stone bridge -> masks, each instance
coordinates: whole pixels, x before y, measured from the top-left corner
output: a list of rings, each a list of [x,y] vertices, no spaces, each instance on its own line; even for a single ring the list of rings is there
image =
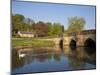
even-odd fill
[[[74,45],[79,46],[95,46],[96,44],[96,30],[85,30],[83,31],[74,33],[73,31],[73,33],[69,33],[65,35],[64,34],[63,40],[63,44],[66,45],[72,45],[76,46]]]
[[[68,45],[72,46],[70,45],[75,46],[89,46],[93,47],[96,46],[96,30],[95,29],[93,30],[84,30],[80,32],[76,32],[63,34],[63,36],[62,37],[48,38],[44,40],[49,40],[54,41],[55,45],[59,45],[62,44],[64,46],[70,46]]]

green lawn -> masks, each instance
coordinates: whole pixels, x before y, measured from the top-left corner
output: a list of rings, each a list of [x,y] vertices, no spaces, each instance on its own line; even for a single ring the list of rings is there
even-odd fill
[[[54,42],[52,41],[39,39],[31,38],[13,38],[11,39],[12,41],[12,47],[24,46],[28,46],[39,47],[46,47],[44,46],[49,47],[53,47],[54,46]]]

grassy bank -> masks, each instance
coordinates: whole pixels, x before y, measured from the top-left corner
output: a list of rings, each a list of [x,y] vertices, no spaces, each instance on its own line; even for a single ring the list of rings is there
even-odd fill
[[[53,47],[54,46],[54,42],[52,41],[47,40],[37,39],[33,38],[35,39],[31,38],[12,38],[12,47],[17,47],[21,46],[19,47],[23,46],[21,47],[27,46],[40,47]]]

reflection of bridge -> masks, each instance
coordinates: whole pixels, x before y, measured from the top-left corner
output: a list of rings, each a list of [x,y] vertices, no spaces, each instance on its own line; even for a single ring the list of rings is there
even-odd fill
[[[59,45],[59,44],[63,43],[63,45],[68,45],[81,46],[95,46],[96,42],[96,30],[83,30],[85,31],[77,32],[69,33],[63,34],[63,37],[50,38],[46,38],[43,40],[49,40],[54,41],[55,45]]]
[[[23,63],[23,65],[28,64],[35,60],[35,59],[40,62],[43,62],[47,60],[52,60],[52,59],[56,61],[61,61],[62,56],[63,54],[63,56],[68,58],[68,61],[73,63],[74,61],[74,64],[72,65],[79,64],[77,65],[81,65],[86,62],[87,62],[91,64],[95,64],[96,59],[94,50],[93,53],[92,53],[88,51],[92,49],[88,48],[86,49],[83,47],[78,47],[74,50],[67,46],[65,46],[63,52],[61,52],[61,48],[59,48],[59,50],[54,49],[53,51],[53,49],[47,50],[48,49],[44,47],[41,51],[41,49],[40,47],[38,51],[38,47],[37,49],[32,48],[28,48],[16,50],[14,50],[19,52],[15,52],[19,54],[16,54],[16,55],[19,60],[16,61],[20,63],[24,62]],[[23,58],[24,60],[25,61],[22,60]],[[17,65],[19,65],[18,63]]]

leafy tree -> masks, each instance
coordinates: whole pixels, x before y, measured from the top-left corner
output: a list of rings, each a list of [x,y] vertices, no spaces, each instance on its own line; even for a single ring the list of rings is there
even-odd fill
[[[62,30],[63,26],[59,23],[53,23],[53,24],[49,22],[47,23],[48,27],[48,35],[51,36],[56,36],[56,35],[60,36],[62,33],[63,28]]]
[[[19,14],[14,14],[16,15],[12,15],[12,34],[15,35],[17,35],[15,34],[19,31],[34,31],[33,28],[34,21],[32,19],[28,18],[29,21],[27,21],[27,17],[26,19],[23,15]]]
[[[64,30],[64,27],[59,23],[50,23],[52,22],[45,23],[41,21],[40,21],[37,23],[35,23],[32,19],[28,18],[25,18],[24,15],[19,14],[15,14],[13,15],[12,16],[12,34],[15,35],[16,35],[18,31],[35,31],[35,33],[39,36],[57,36],[55,35],[60,36],[61,35],[63,30]]]
[[[45,22],[40,21],[34,26],[36,27],[34,27],[37,35],[41,37],[43,36],[47,36],[48,31],[48,27],[47,24],[43,23]]]
[[[21,24],[22,24],[25,18],[24,16],[19,14],[14,14],[16,15],[12,15],[12,30],[13,34],[16,34],[19,29],[20,27],[21,29]]]
[[[84,18],[75,16],[73,17],[68,18],[68,26],[69,24],[67,31],[70,32],[77,32],[83,30],[85,28],[85,24],[86,22]]]
[[[49,25],[48,26],[48,36],[52,36],[53,34],[53,27],[52,23],[49,22],[45,24]]]
[[[16,15],[12,15],[12,23],[14,24],[19,22],[23,22],[25,18],[24,16],[19,14],[14,14]]]
[[[62,33],[62,27],[60,23],[54,23],[53,26],[53,34],[56,35],[61,35]]]

